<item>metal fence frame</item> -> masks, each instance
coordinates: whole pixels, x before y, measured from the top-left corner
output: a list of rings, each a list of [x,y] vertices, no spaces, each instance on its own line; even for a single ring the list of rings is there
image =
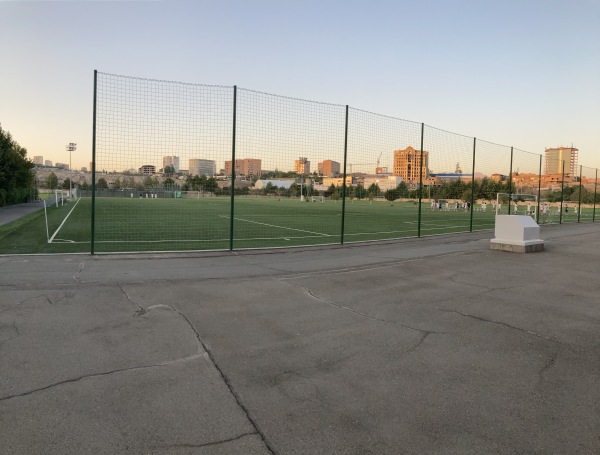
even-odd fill
[[[98,71],[94,70],[93,116],[91,197],[92,201],[91,226],[91,254],[96,254],[95,241],[96,229],[96,172],[97,152],[96,148]],[[350,111],[350,107],[345,104],[344,139],[343,152],[344,160],[342,169],[343,183],[341,190],[342,212],[340,224],[341,244],[345,244],[346,188],[346,179],[348,175],[348,142]],[[422,167],[424,162],[424,142],[427,136],[427,128],[432,128],[420,122],[420,155],[419,181],[417,190],[418,200],[418,213],[417,236],[421,238],[423,192],[424,187]],[[232,164],[236,162],[236,152],[238,112],[238,88],[236,84],[232,88],[233,114],[231,126],[231,156]],[[477,161],[478,139],[473,136],[472,145],[471,196],[471,212],[468,232],[473,232],[473,215],[475,203],[475,193]],[[234,189],[236,180],[235,166],[232,166],[231,179],[229,242],[229,250],[234,251],[235,202],[236,198]],[[542,173],[542,155],[529,153],[539,159],[537,186],[538,203],[536,209],[535,218],[539,223],[540,217],[540,208]],[[508,187],[509,200],[512,200],[513,192],[513,169],[515,148],[510,146],[510,163],[507,183]],[[563,163],[560,198],[560,214],[559,223],[563,223],[563,206],[565,193],[564,178],[564,160]],[[579,181],[579,193],[577,222],[581,222],[582,188],[582,172],[583,166],[580,166]],[[595,168],[595,175],[592,222],[595,222],[596,212],[596,205],[598,201],[597,184],[598,170]],[[508,203],[508,214],[511,214],[511,204]],[[108,75],[118,77],[128,77],[126,76]],[[502,147],[509,147],[490,143]],[[394,119],[400,121],[404,120]]]

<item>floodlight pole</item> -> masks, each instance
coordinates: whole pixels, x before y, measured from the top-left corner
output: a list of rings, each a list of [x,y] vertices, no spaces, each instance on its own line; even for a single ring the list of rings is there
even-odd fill
[[[71,153],[76,150],[77,143],[70,143],[66,146],[66,150],[69,151],[69,157],[70,155],[69,164],[69,171],[70,175],[69,182],[69,198],[73,197],[72,196],[72,170],[71,157]]]

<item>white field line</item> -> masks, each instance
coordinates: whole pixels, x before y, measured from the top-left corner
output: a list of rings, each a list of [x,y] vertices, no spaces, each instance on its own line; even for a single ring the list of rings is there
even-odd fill
[[[249,223],[262,225],[275,228],[284,229],[312,234],[323,236],[327,236],[328,237],[332,235],[327,234],[311,231],[294,228],[292,228],[260,222],[234,217],[234,220],[239,221],[241,221]],[[229,218],[229,216],[220,215],[220,217]]]
[[[73,207],[69,212],[60,225],[49,240],[48,243],[52,243],[56,235],[60,230],[66,221],[77,205],[80,202],[81,198],[79,198]]]
[[[173,239],[151,240],[96,240],[95,243],[111,244],[112,243],[129,243],[133,244],[140,243],[183,243],[187,242],[192,243],[223,242],[229,242],[230,238],[223,238],[219,239]],[[316,238],[320,238],[325,234],[318,234],[320,235],[298,236],[276,237],[240,238],[236,238],[233,240],[239,241],[279,240],[292,240]],[[372,232],[350,233],[345,233],[345,236],[367,236],[387,234],[392,234],[405,233],[409,231],[396,230],[398,231],[382,231]],[[440,227],[422,228],[422,231],[432,231],[450,228],[460,228],[465,226],[460,225],[458,226],[448,226]],[[89,241],[73,241],[63,240],[63,242],[82,244],[89,244]],[[333,235],[327,235],[329,237],[334,237]],[[401,238],[405,237],[397,237]]]

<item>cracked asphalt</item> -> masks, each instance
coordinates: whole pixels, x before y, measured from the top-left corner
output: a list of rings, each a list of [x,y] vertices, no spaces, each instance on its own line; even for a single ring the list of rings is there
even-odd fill
[[[527,255],[489,250],[491,231],[359,245],[283,250],[160,255],[84,256],[0,256],[0,454],[600,454],[600,223],[541,226],[547,251]]]

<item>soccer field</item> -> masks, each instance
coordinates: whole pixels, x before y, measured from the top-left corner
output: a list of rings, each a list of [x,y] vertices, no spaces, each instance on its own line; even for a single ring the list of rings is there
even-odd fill
[[[193,199],[176,199],[96,197],[94,247],[94,252],[130,252],[220,250],[229,249],[232,243],[234,249],[280,247],[342,243],[342,202],[327,200],[323,202],[301,202],[297,199],[236,197],[234,204],[233,239],[231,243],[231,201],[229,197],[201,197]],[[48,207],[47,216],[41,211],[0,228],[0,253],[91,252],[91,198],[82,198],[58,207]],[[344,243],[412,237],[418,236],[418,204],[413,202],[393,203],[385,201],[347,200],[345,205],[344,230]],[[471,213],[464,211],[433,210],[424,201],[421,212],[421,236],[470,231]],[[493,229],[494,215],[491,210],[481,212],[476,209],[473,215],[473,230]]]

